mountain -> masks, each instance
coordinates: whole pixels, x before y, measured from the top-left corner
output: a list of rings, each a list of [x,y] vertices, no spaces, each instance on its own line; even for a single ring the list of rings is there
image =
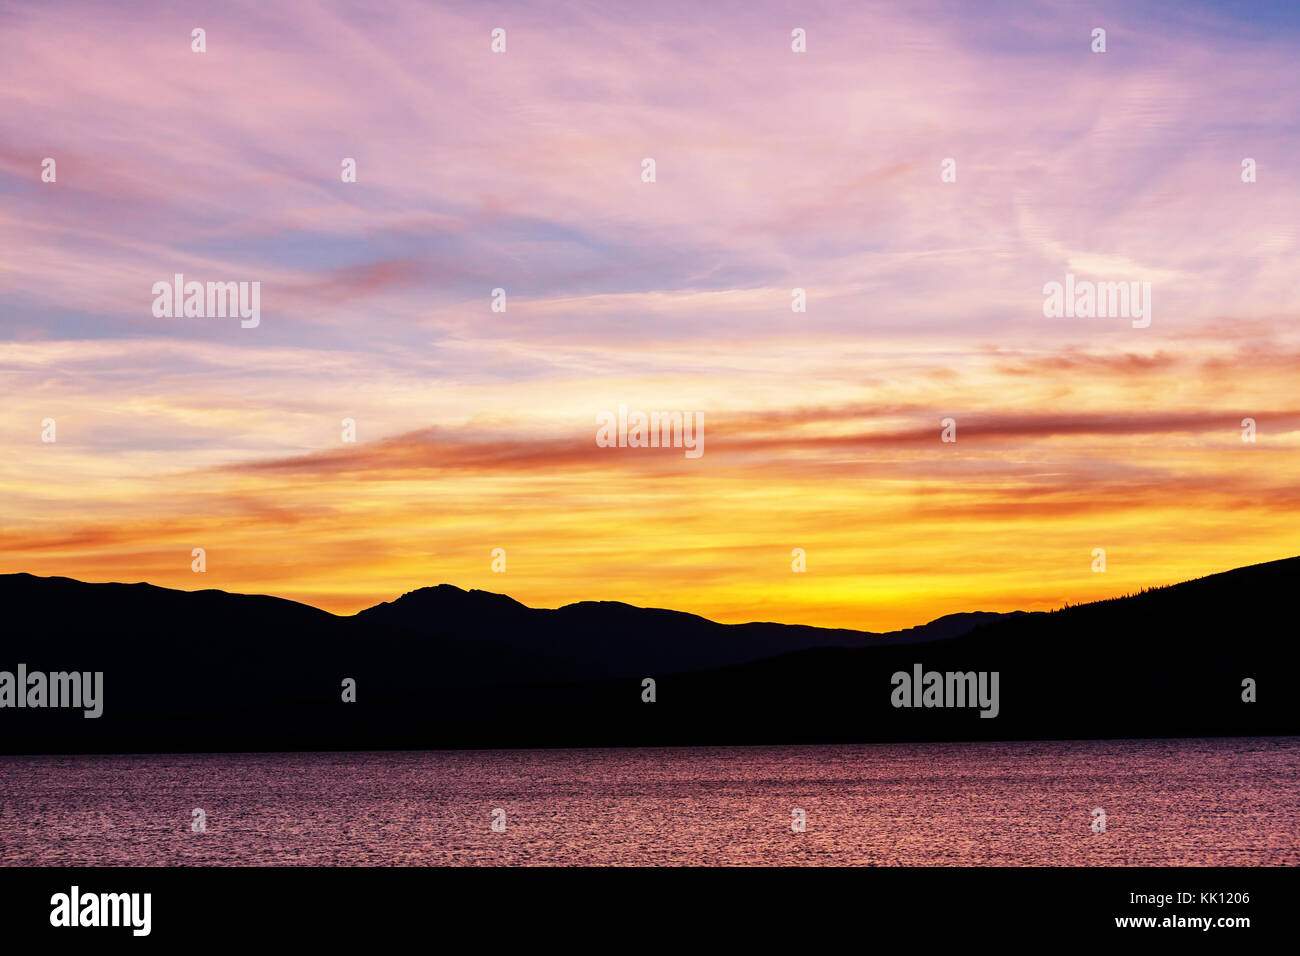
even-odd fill
[[[100,752],[755,743],[1289,734],[1298,734],[1293,602],[1300,557],[1240,569],[1136,595],[1051,612],[949,615],[922,626],[888,634],[765,623],[723,625],[695,615],[604,601],[535,610],[503,595],[440,584],[343,618],[290,600],[215,591],[181,592],[142,584],[94,584],[22,574],[0,575],[6,629],[0,641],[0,671],[104,671],[104,713],[95,720],[67,710],[1,708],[2,752]],[[998,716],[982,719],[977,708],[894,707],[895,672],[998,672]],[[341,701],[343,679],[356,680],[357,702]],[[1244,678],[1257,681],[1257,702],[1242,701]],[[656,681],[654,703],[642,701],[644,678]]]
[[[452,683],[502,683],[534,679],[541,673],[555,680],[594,680],[706,669],[817,647],[858,648],[883,641],[914,641],[956,636],[1000,615],[992,614],[950,615],[919,627],[886,634],[770,623],[725,625],[686,612],[638,607],[614,601],[580,602],[556,609],[532,609],[506,596],[477,590],[467,592],[446,584],[418,590],[360,612],[353,620],[364,629],[389,634],[403,633],[424,646],[451,638],[468,643],[490,643],[494,652],[485,675],[458,670]]]

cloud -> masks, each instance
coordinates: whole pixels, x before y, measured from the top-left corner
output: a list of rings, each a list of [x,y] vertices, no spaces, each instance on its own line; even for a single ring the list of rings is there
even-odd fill
[[[786,4],[475,6],[394,2],[379,16],[362,2],[177,7],[15,3],[5,8],[0,164],[0,425],[5,568],[129,575],[192,586],[187,555],[200,537],[213,548],[212,584],[331,596],[338,608],[442,578],[479,584],[486,544],[510,538],[512,589],[540,604],[591,597],[591,581],[618,597],[739,615],[759,601],[769,616],[876,627],[991,602],[1030,605],[1101,586],[1071,570],[1099,537],[1119,549],[1113,586],[1147,584],[1285,553],[1300,437],[1291,395],[1300,343],[1288,305],[1300,297],[1300,194],[1285,167],[1300,147],[1295,18],[1190,4],[823,4],[798,10],[809,52],[791,54]],[[1041,287],[1066,273],[1153,282],[1154,323],[1044,320]],[[705,413],[705,458],[596,448],[595,413],[618,405]],[[262,282],[262,325],[153,318],[150,286],[171,275]],[[823,576],[792,584],[784,557],[801,541]],[[1097,17],[1109,24],[1110,52],[1090,54],[1087,35]],[[509,53],[490,53],[488,29],[508,27]],[[1258,444],[1240,442],[1239,421],[1250,415],[1261,427]],[[190,53],[189,29],[208,29],[208,53]],[[957,444],[938,442],[943,417],[958,420]],[[44,418],[59,420],[58,444],[38,441]],[[43,157],[58,159],[58,183],[39,181]],[[1259,182],[1240,182],[1242,157],[1258,160]],[[340,443],[342,419],[357,421],[358,444]],[[340,181],[342,159],[357,160],[358,182]],[[639,181],[643,158],[657,160],[657,182]],[[808,312],[791,312],[791,289],[806,290]],[[957,182],[940,182],[940,162],[956,159]],[[507,289],[508,312],[489,309],[495,287]]]

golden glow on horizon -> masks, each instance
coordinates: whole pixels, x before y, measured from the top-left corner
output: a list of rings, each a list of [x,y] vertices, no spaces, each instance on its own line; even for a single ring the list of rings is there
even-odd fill
[[[1201,412],[1228,386],[1235,406],[1265,408],[1289,369],[1262,370],[1248,383],[1188,382],[1182,363],[1118,374],[1108,361],[1080,372],[1064,397],[1050,377],[1028,378],[1005,361],[971,362],[941,387],[954,403],[940,406],[925,357],[891,388],[829,387],[816,407],[725,408],[742,381],[628,383],[630,394],[671,394],[691,387],[705,412],[705,455],[688,461],[679,449],[599,449],[594,443],[597,390],[577,385],[542,390],[541,417],[519,412],[527,386],[505,388],[478,421],[347,444],[309,415],[315,433],[288,436],[284,420],[245,414],[242,402],[193,413],[198,397],[179,399],[149,427],[166,434],[222,428],[247,446],[220,454],[201,442],[151,451],[133,434],[129,450],[84,443],[127,426],[140,407],[64,418],[55,445],[7,435],[15,454],[0,473],[8,514],[0,546],[0,570],[276,594],[345,614],[438,582],[502,592],[535,607],[606,599],[689,611],[730,623],[757,619],[888,631],[961,610],[1037,610],[1117,595],[1296,553],[1293,476],[1300,461],[1300,424],[1284,408],[1261,414],[1259,442],[1243,443],[1237,413]],[[976,394],[1012,397],[958,417],[958,442],[941,444],[939,418]],[[1138,390],[1181,395],[1172,407],[1131,411]],[[209,571],[200,577],[189,570],[191,548],[205,547]],[[507,573],[490,572],[491,550],[506,548]],[[1089,570],[1094,547],[1107,550],[1107,573]],[[807,573],[791,572],[791,550],[807,552]],[[39,398],[28,397],[22,418],[38,420]],[[362,435],[381,411],[358,411]],[[914,406],[900,407],[895,392],[914,395]],[[294,453],[268,456],[277,439]],[[775,400],[751,389],[756,404]],[[1072,413],[1083,395],[1088,413]]]

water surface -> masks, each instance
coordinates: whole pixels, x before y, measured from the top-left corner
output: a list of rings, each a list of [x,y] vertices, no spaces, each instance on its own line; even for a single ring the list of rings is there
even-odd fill
[[[1210,865],[1300,864],[1300,738],[586,750],[39,757],[0,757],[0,859],[5,864],[160,865],[193,864],[300,864],[389,865],[532,864]],[[191,832],[192,809],[206,811],[207,833]],[[1089,829],[1094,807],[1106,811],[1105,833]],[[794,809],[806,811],[807,832],[791,832]],[[495,809],[505,810],[506,830],[494,833],[489,826]]]

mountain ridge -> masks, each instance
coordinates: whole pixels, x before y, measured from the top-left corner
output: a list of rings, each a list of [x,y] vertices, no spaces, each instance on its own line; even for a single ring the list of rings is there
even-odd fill
[[[1300,558],[1287,558],[1050,612],[965,612],[890,634],[767,623],[722,624],[688,613],[603,601],[531,609],[508,596],[435,585],[345,617],[283,598],[12,574],[0,575],[0,606],[5,608],[0,670],[103,672],[106,698],[102,717],[88,720],[69,710],[0,708],[0,751],[49,753],[691,744],[1298,734],[1293,595],[1300,580]],[[891,702],[891,674],[925,671],[999,673],[1002,699],[996,720],[967,709],[900,709]],[[1245,680],[1258,682],[1258,701],[1245,701]],[[344,681],[354,681],[356,701],[343,702]],[[655,682],[655,702],[643,700],[647,679]]]

